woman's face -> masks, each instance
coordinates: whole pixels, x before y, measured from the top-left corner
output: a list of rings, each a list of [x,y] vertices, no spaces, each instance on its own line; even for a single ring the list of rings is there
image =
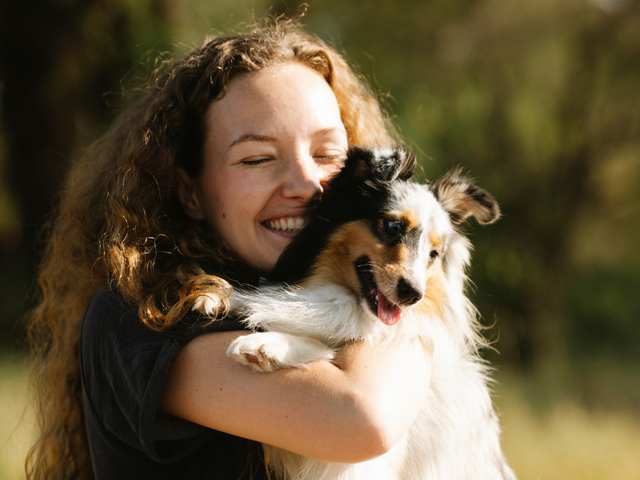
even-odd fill
[[[271,271],[282,252],[302,226],[308,202],[322,192],[328,177],[342,166],[348,145],[336,98],[330,87],[320,75],[304,65],[292,63],[267,68],[257,73],[237,77],[230,82],[225,97],[210,104],[205,120],[204,163],[201,175],[193,180],[182,174],[181,198],[186,211],[192,218],[204,220],[221,235],[234,251],[251,266],[262,271]]]

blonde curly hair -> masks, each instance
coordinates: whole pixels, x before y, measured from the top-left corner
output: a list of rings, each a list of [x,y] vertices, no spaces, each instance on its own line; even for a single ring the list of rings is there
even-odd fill
[[[211,37],[187,57],[167,63],[143,92],[135,105],[124,111],[101,138],[89,147],[82,159],[73,167],[45,233],[47,243],[39,269],[37,307],[29,314],[29,336],[33,358],[32,377],[36,391],[39,435],[27,458],[26,467],[28,479],[93,479],[84,426],[79,357],[79,339],[83,315],[92,297],[105,283],[115,284],[128,301],[138,303],[140,320],[153,330],[165,330],[181,320],[203,287],[225,289],[229,285],[217,275],[234,269],[239,261],[222,240],[203,223],[191,220],[183,211],[177,195],[177,168],[183,168],[191,177],[197,177],[202,166],[203,116],[211,102],[222,97],[231,79],[240,74],[257,71],[278,63],[299,62],[320,73],[335,93],[350,143],[365,145],[389,145],[396,137],[372,90],[351,69],[342,57],[320,40],[304,32],[295,20],[270,20],[239,35]]]

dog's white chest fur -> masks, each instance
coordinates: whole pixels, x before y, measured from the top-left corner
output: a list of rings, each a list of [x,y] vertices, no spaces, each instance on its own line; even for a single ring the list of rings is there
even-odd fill
[[[515,478],[503,458],[499,442],[499,428],[486,384],[485,369],[474,355],[458,356],[458,346],[451,342],[440,319],[421,319],[421,323],[426,324],[420,335],[433,347],[430,393],[416,421],[401,441],[388,453],[371,461],[351,465],[320,462],[275,448],[270,451],[270,463],[278,478],[293,479],[353,480],[474,479],[506,479]],[[344,343],[344,339],[367,339],[371,341],[393,341],[390,331],[402,325],[388,327],[370,317],[346,290],[331,285],[314,289],[301,289],[269,291],[257,295],[231,294],[236,307],[242,304],[250,327],[270,330],[238,338],[229,346],[228,355],[258,371],[267,372],[280,368],[298,367],[312,361],[332,359],[336,346]],[[400,322],[415,323],[417,312],[408,312]]]

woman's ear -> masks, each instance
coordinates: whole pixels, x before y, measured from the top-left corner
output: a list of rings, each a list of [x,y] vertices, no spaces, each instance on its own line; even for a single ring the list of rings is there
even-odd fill
[[[189,217],[195,220],[203,220],[204,216],[202,210],[197,193],[197,188],[195,179],[191,178],[182,168],[178,168],[178,177],[177,182],[178,196],[185,212]]]

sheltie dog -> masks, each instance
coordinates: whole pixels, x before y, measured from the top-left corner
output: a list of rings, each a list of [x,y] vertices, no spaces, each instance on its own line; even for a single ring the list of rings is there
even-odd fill
[[[431,390],[417,419],[402,439],[385,455],[356,465],[321,462],[276,448],[270,448],[269,468],[276,478],[291,480],[329,480],[516,479],[500,451],[500,430],[487,385],[487,367],[477,352],[485,345],[474,308],[464,294],[470,245],[458,228],[471,215],[481,224],[493,223],[500,215],[496,201],[485,191],[476,186],[458,170],[451,171],[430,186],[409,182],[415,167],[415,158],[403,149],[368,149],[355,147],[350,150],[343,169],[332,180],[321,201],[311,208],[308,222],[285,251],[269,278],[278,283],[249,292],[234,289],[229,300],[231,311],[242,316],[248,328],[260,331],[234,340],[226,354],[260,372],[302,366],[311,361],[332,359],[336,349],[350,341],[388,342],[417,336],[432,350]],[[220,305],[220,298],[204,292],[193,307],[213,314]]]

